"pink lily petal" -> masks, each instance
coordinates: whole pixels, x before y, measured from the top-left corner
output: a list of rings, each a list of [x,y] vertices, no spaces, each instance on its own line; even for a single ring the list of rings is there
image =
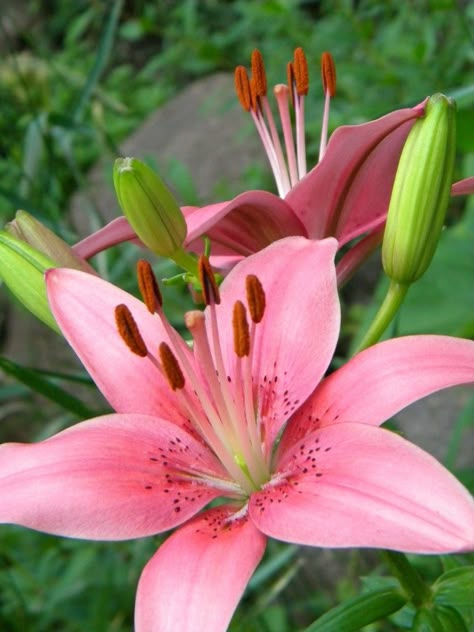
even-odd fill
[[[355,126],[342,126],[332,134],[323,160],[310,171],[288,194],[285,199],[305,226],[310,237],[316,239],[332,234],[339,239],[340,245],[380,224],[384,219],[401,150],[408,134],[416,119],[424,114],[423,103],[415,107],[398,110],[369,123]]]
[[[410,404],[436,391],[459,384],[474,382],[474,342],[453,337],[430,335],[418,335],[391,339],[364,350],[323,381],[288,424],[281,447],[291,445],[316,428],[343,422],[357,422],[373,425],[380,425]]]
[[[172,528],[194,515],[211,500],[223,493],[190,473],[191,466],[195,473],[203,472],[210,476],[221,478],[226,475],[208,448],[171,423],[158,418],[142,415],[107,415],[77,425],[37,444],[3,444],[0,448],[0,522],[12,523],[54,534],[84,538],[114,540],[146,536]]]
[[[226,505],[211,510],[187,524],[169,538],[161,547],[145,568],[139,582],[136,601],[135,632],[225,632],[235,609],[254,570],[263,555],[266,539],[246,517],[233,518],[236,509]]]
[[[277,196],[265,191],[249,191],[239,195],[230,202],[219,203],[201,208],[184,209],[188,228],[188,234],[186,242],[190,247],[198,252],[202,251],[203,244],[199,236],[206,234],[211,240],[214,255],[214,244],[224,247],[228,253],[246,256],[259,251],[271,243],[289,235],[296,235],[307,236],[306,230],[287,203]]]
[[[47,272],[46,279],[49,302],[56,319],[65,336],[108,401],[117,412],[130,412],[157,415],[189,428],[189,424],[181,413],[176,398],[167,381],[148,359],[133,354],[124,343],[116,328],[114,311],[117,304],[125,304],[130,308],[149,351],[153,353],[162,341],[170,342],[159,317],[150,314],[142,302],[108,282],[87,274],[67,269],[55,269]],[[192,360],[192,355],[186,344],[182,341],[181,350]]]
[[[451,190],[451,195],[455,196],[460,195],[465,195],[474,194],[474,177],[469,177],[453,184]]]
[[[256,328],[254,363],[252,369],[253,383],[259,398],[260,415],[266,427],[266,441],[270,446],[287,418],[310,394],[325,372],[333,355],[339,331],[340,315],[334,265],[334,257],[337,246],[336,240],[330,239],[316,242],[300,237],[289,237],[273,244],[262,251],[244,260],[226,278],[221,287],[221,302],[217,310],[222,346],[227,356],[226,365],[231,376],[235,375],[236,356],[233,350],[232,310],[235,301],[239,299],[245,301],[245,280],[248,274],[256,274],[261,282],[266,295],[266,310],[262,321]],[[285,279],[291,279],[291,283],[286,283]]]
[[[98,253],[111,247],[126,241],[131,241],[139,245],[144,246],[138,238],[125,216],[121,216],[111,221],[105,226],[87,237],[73,246],[74,252],[79,256],[85,259],[89,259]]]
[[[474,504],[467,490],[435,459],[417,447],[391,432],[363,424],[345,423],[324,428],[304,438],[283,454],[277,466],[281,480],[252,496],[249,505],[250,518],[266,535],[290,542],[327,547],[374,547],[421,553],[436,553],[468,550],[474,546]]]
[[[339,288],[343,287],[357,271],[362,264],[370,257],[383,240],[384,226],[372,231],[349,248],[340,259],[336,266],[337,280]]]

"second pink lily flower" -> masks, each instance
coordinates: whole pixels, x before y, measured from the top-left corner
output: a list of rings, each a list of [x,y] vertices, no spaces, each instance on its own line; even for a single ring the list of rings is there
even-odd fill
[[[331,60],[329,74],[323,62],[323,82],[326,98],[322,127],[319,163],[307,173],[304,134],[304,101],[308,86],[308,74],[303,49],[297,49],[288,74],[288,85],[278,84],[274,89],[284,140],[283,149],[267,97],[266,77],[260,53],[256,50],[252,56],[252,75],[249,80],[243,66],[236,69],[236,85],[241,103],[252,116],[268,157],[280,195],[261,190],[245,191],[232,200],[199,207],[182,207],[187,223],[186,247],[197,252],[203,252],[203,235],[211,240],[211,263],[225,273],[242,259],[287,236],[301,236],[311,239],[321,239],[331,236],[336,237],[340,248],[355,238],[365,237],[348,255],[343,265],[344,280],[371,253],[381,240],[394,179],[403,145],[415,121],[424,114],[424,102],[414,107],[397,110],[378,119],[364,124],[338,127],[327,142],[329,102],[335,91],[335,72],[332,59],[328,53],[323,54],[323,60]],[[74,247],[78,255],[88,258],[103,249],[126,240],[136,240],[136,235],[125,218],[121,217]],[[463,195],[474,191],[474,178],[453,185],[452,195]],[[295,107],[295,132],[291,127],[290,102]]]

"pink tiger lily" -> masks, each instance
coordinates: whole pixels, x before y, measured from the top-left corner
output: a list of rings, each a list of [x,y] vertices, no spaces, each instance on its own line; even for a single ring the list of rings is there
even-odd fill
[[[474,342],[442,336],[414,336],[387,341],[367,349],[325,378],[338,338],[340,317],[334,262],[337,240],[314,241],[291,236],[239,262],[217,291],[204,265],[202,271],[208,307],[185,315],[194,342],[192,350],[165,319],[154,279],[148,272],[139,277],[146,304],[101,279],[76,270],[54,269],[46,274],[51,308],[64,334],[116,412],[80,423],[38,444],[5,444],[0,447],[0,521],[65,536],[98,540],[118,540],[148,536],[176,528],[145,567],[137,588],[136,632],[224,632],[252,574],[263,555],[267,537],[319,547],[380,547],[417,553],[442,553],[469,550],[473,545],[474,504],[466,489],[430,455],[380,425],[407,405],[439,389],[474,380]],[[217,506],[209,505],[218,498],[225,500]]]

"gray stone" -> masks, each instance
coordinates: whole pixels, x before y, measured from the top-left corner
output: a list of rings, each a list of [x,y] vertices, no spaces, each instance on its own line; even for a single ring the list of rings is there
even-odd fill
[[[214,198],[216,183],[228,182],[236,193],[245,190],[244,173],[257,160],[266,160],[256,133],[252,131],[250,118],[246,116],[239,104],[235,95],[232,75],[219,73],[192,83],[173,99],[150,116],[120,147],[121,157],[131,156],[142,159],[150,157],[155,160],[161,174],[166,174],[170,160],[179,161],[191,175],[201,202],[222,201]],[[85,212],[93,207],[104,223],[109,221],[121,214],[111,185],[113,163],[116,155],[97,164],[89,174],[87,194],[79,193],[73,200],[72,206],[73,220],[79,234],[83,236],[90,232],[89,213]],[[181,198],[180,203],[186,204],[190,202]]]

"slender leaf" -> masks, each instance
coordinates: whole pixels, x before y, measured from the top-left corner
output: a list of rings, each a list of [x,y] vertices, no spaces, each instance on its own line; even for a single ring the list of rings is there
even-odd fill
[[[0,357],[0,368],[8,375],[14,378],[27,386],[34,391],[40,394],[81,418],[93,417],[97,414],[81,401],[61,388],[39,374],[36,370],[19,365],[4,357]]]
[[[401,609],[406,604],[406,599],[399,591],[392,589],[384,589],[363,594],[340,604],[327,612],[307,628],[304,632],[354,632],[371,623],[387,616]]]

